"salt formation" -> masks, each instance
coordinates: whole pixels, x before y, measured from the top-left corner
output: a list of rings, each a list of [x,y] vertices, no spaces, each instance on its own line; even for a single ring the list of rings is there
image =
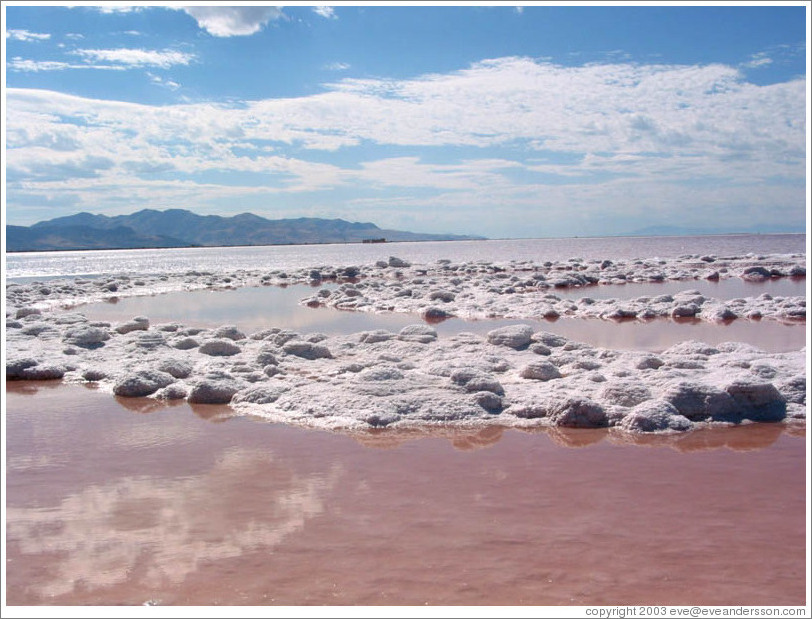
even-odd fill
[[[396,257],[372,265],[335,267],[329,266],[288,270],[209,272],[192,271],[172,274],[102,276],[96,279],[74,278],[24,284],[7,284],[6,299],[11,310],[8,319],[15,322],[30,313],[58,307],[65,308],[91,302],[174,291],[299,284],[336,284],[335,289],[319,288],[315,294],[302,300],[303,305],[366,312],[407,312],[431,322],[454,316],[465,319],[513,318],[518,319],[592,318],[615,321],[663,319],[720,322],[769,319],[791,323],[806,320],[806,300],[803,296],[777,297],[767,294],[723,301],[705,296],[694,290],[630,299],[593,299],[588,294],[597,287],[619,287],[634,283],[710,281],[737,278],[747,281],[805,277],[805,255],[754,255],[726,257],[689,255],[666,259],[610,260],[583,260],[575,257],[565,261],[537,263],[512,261],[505,264],[485,261],[455,263],[444,259],[428,265],[415,265]],[[116,328],[126,330],[143,329],[145,325],[135,319]],[[577,289],[585,293],[576,300],[562,294]]]
[[[5,373],[9,380],[63,379],[70,382],[93,382],[121,397],[187,398],[191,403],[231,403],[235,411],[276,421],[343,429],[445,423],[518,426],[610,427],[632,432],[675,432],[714,422],[803,420],[805,416],[805,351],[769,354],[746,345],[733,343],[712,347],[699,342],[685,342],[657,354],[595,348],[522,325],[512,329],[514,337],[507,337],[504,329],[493,330],[485,338],[469,333],[439,339],[431,326],[416,324],[397,333],[367,332],[347,336],[315,337],[272,329],[237,340],[216,337],[221,330],[194,330],[200,347],[176,346],[191,338],[183,326],[160,332],[161,326],[120,334],[115,325],[100,323],[53,325],[54,331],[25,332],[25,323],[43,318],[33,314],[8,331],[9,354]],[[546,341],[549,354],[539,355],[532,347]],[[95,333],[78,339],[91,345],[77,346],[77,334]]]
[[[270,328],[248,335],[231,324],[208,330],[175,323],[153,324],[143,315],[117,324],[91,321],[75,309],[80,303],[116,296],[154,294],[170,290],[267,285],[318,280],[335,282],[333,289],[320,288],[302,304],[374,312],[409,312],[429,318],[452,315],[477,318],[566,316],[623,320],[698,318],[713,321],[766,318],[791,322],[805,321],[806,298],[768,296],[719,302],[692,291],[622,301],[560,298],[552,290],[646,281],[805,276],[802,256],[734,257],[690,256],[671,260],[603,261],[497,265],[487,262],[457,264],[444,260],[432,265],[414,265],[393,257],[374,266],[302,269],[294,272],[189,273],[172,275],[62,280],[7,285],[7,380],[62,380],[78,383],[90,382],[122,398],[188,399],[193,404],[229,403],[235,412],[281,422],[348,430],[445,424],[468,426],[607,428],[627,433],[683,432],[699,426],[748,422],[804,422],[806,402],[806,350],[770,354],[740,342],[712,346],[690,340],[658,353],[597,348],[522,324],[493,329],[484,337],[466,332],[442,339],[428,323],[414,323],[396,333],[381,329],[337,336]]]

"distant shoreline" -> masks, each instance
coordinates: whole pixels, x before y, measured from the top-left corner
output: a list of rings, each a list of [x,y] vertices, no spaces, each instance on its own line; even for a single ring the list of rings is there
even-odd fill
[[[474,242],[501,240],[515,240],[509,239],[470,238],[472,239],[433,239],[375,242],[363,241],[331,242],[256,244],[210,245],[176,246],[165,247],[153,246],[125,247],[109,247],[51,249],[45,250],[39,249],[8,251],[4,252],[8,254],[50,253],[59,252],[111,251],[161,250],[208,249],[256,248],[279,247],[307,246],[344,245],[384,245],[405,243],[470,242]]]
[[[4,252],[8,254],[22,254],[68,252],[117,251],[200,249],[262,248],[273,247],[348,245],[389,245],[407,243],[440,243],[498,241],[502,242],[507,241],[548,240],[552,241],[576,239],[580,240],[599,239],[628,238],[640,239],[647,238],[681,238],[748,236],[805,236],[807,232],[768,232],[764,233],[742,232],[691,234],[630,234],[595,236],[541,237],[474,238],[468,239],[440,239],[377,241],[366,241],[291,243],[257,244],[211,245],[171,246],[167,247],[151,246],[127,247],[104,247],[49,249],[29,249]]]

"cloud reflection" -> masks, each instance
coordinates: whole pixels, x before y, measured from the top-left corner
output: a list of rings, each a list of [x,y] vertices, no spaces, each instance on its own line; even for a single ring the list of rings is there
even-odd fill
[[[254,449],[234,448],[223,453],[210,470],[201,475],[189,477],[124,477],[104,484],[88,486],[66,497],[55,507],[8,507],[7,512],[7,541],[23,555],[47,555],[50,569],[41,571],[41,578],[30,585],[32,593],[49,598],[69,594],[79,588],[95,590],[127,582],[139,587],[154,587],[181,583],[203,563],[238,557],[250,551],[268,551],[302,530],[306,522],[325,511],[325,498],[341,475],[341,468],[335,464],[326,475],[303,476],[294,472],[267,452]]]

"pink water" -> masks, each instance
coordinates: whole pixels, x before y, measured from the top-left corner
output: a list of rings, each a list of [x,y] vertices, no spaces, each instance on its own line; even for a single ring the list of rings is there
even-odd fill
[[[178,405],[167,408],[147,400],[119,400],[83,387],[41,383],[11,383],[7,391],[7,598],[9,604],[386,605],[803,604],[805,592],[805,432],[771,424],[696,432],[676,438],[621,439],[604,430],[509,431],[500,429],[381,432],[348,436],[229,418],[227,407]]]
[[[300,299],[314,294],[318,289],[304,285],[284,287],[241,288],[236,290],[205,290],[118,299],[115,303],[98,303],[77,308],[91,320],[126,321],[135,316],[147,316],[153,325],[163,322],[178,322],[187,326],[214,327],[224,324],[234,324],[248,333],[272,327],[291,329],[306,333],[346,334],[375,329],[399,330],[407,325],[422,322],[419,316],[408,314],[381,314],[342,311],[326,308],[308,308],[299,304]],[[627,349],[662,350],[682,341],[693,339],[713,344],[729,341],[746,342],[770,352],[797,350],[805,345],[805,324],[789,325],[770,320],[754,321],[738,320],[726,325],[717,325],[697,320],[678,323],[664,319],[645,323],[635,321],[618,323],[593,319],[563,319],[554,321],[502,320],[467,321],[452,319],[433,325],[441,336],[467,331],[483,334],[502,325],[521,323],[532,324],[536,329],[554,332],[575,340],[606,348]],[[636,284],[616,287],[621,293],[643,295]],[[691,289],[689,284],[681,289]]]

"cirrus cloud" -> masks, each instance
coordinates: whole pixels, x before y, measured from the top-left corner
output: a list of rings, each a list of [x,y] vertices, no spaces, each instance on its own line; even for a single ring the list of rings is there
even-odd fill
[[[88,61],[103,62],[110,62],[134,67],[149,66],[168,68],[174,65],[187,65],[196,57],[192,54],[173,50],[152,50],[125,48],[117,49],[76,49],[73,54],[80,56]]]
[[[39,61],[18,57],[14,57],[8,62],[7,66],[9,70],[19,72],[62,71],[60,70],[75,69],[117,70],[124,70],[125,66],[111,65],[77,64],[58,61]]]

